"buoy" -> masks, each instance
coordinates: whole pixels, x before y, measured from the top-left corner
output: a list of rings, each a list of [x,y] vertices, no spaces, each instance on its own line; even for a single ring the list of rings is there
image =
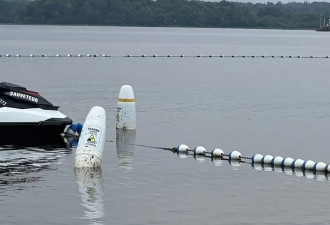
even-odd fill
[[[311,57],[310,55],[310,58],[314,58],[313,54]]]
[[[168,56],[167,54],[167,57],[171,57],[170,53]]]
[[[200,146],[196,147],[194,150],[194,154],[197,155],[204,155],[206,151],[206,149],[204,147]]]
[[[73,135],[79,134],[78,135],[81,133],[83,126],[83,124],[79,123],[75,124],[72,124],[66,131],[66,133]]]
[[[306,170],[313,170],[315,163],[314,161],[310,160],[306,161],[303,165],[303,168]]]
[[[102,54],[102,57],[107,57],[107,55],[106,54]]]
[[[127,54],[127,57],[131,57],[130,53],[128,56]]]
[[[43,57],[44,57],[48,56],[45,54],[40,55]]]
[[[267,56],[263,55],[262,54],[262,58],[265,58]]]
[[[209,55],[210,58],[214,57],[212,56],[214,55]]]
[[[86,55],[87,57],[91,57],[91,55],[89,54]]]
[[[233,56],[232,54],[232,58],[235,58],[236,57],[235,53]]]
[[[30,57],[34,57],[34,54],[30,54]]]
[[[180,55],[180,57],[184,57],[184,55]]]
[[[135,101],[133,89],[130,85],[123,85],[120,90],[118,100],[117,109],[116,122],[117,120],[116,128],[119,129],[136,129],[136,116]]]
[[[60,57],[60,54],[57,54],[54,56],[59,57]]]
[[[283,157],[279,156],[277,156],[273,159],[272,163],[273,165],[278,166],[282,166]]]
[[[263,157],[262,162],[264,164],[271,164],[274,157],[270,155],[267,155]]]
[[[145,57],[144,53],[141,57]]]
[[[330,173],[330,164],[327,164],[325,171],[326,169],[326,172]]]
[[[301,159],[297,159],[293,161],[292,166],[294,168],[302,168],[305,161]]]
[[[272,58],[276,58],[275,54],[274,56],[273,54]]]
[[[67,57],[71,57],[73,55],[69,54],[68,53]]]
[[[287,158],[283,159],[282,164],[282,166],[287,167],[291,167],[294,160],[295,159],[293,159],[289,157],[290,158]]]
[[[299,56],[298,54],[297,58],[301,58],[300,54]]]
[[[243,58],[246,58],[246,55],[242,55]]]
[[[252,55],[252,58],[255,58],[256,56],[257,55]]]
[[[82,55],[80,54],[77,55],[78,57],[82,57]]]
[[[104,108],[96,106],[91,109],[86,118],[81,134],[76,151],[75,158],[74,166],[79,168],[84,167],[99,167],[101,166],[104,144],[105,140],[106,128],[106,114]]]
[[[222,54],[218,57],[223,58],[225,56]]]
[[[326,171],[326,167],[327,165],[323,162],[319,162],[315,164],[313,168],[314,172],[315,171],[325,172]]]
[[[187,145],[183,144],[182,144],[178,146],[176,150],[178,151],[176,152],[186,152],[190,149],[189,148]]]
[[[16,57],[20,57],[21,55],[20,54],[16,54]]]
[[[198,58],[202,57],[200,56],[202,55],[197,55]]]
[[[155,55],[154,53],[153,57],[157,57],[156,53]]]
[[[236,151],[232,151],[234,152],[229,153],[229,155],[228,155],[230,160],[240,160],[242,156],[240,152]]]
[[[252,156],[251,161],[252,159],[252,163],[261,163],[263,158],[263,155],[259,154],[254,154],[256,155]]]
[[[9,57],[10,57],[10,54],[7,54],[4,56]]]
[[[224,151],[218,148],[217,148],[213,150],[212,149],[211,156],[212,158],[219,157],[223,157],[224,153]]]

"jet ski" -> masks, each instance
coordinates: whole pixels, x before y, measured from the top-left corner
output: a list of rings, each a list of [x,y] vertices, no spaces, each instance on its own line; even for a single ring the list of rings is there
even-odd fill
[[[50,145],[63,143],[63,138],[61,134],[63,133],[66,127],[72,125],[72,120],[62,113],[58,111],[59,106],[55,106],[44,98],[37,92],[28,90],[24,87],[19,85],[5,82],[0,82],[0,145],[22,145],[27,146]]]

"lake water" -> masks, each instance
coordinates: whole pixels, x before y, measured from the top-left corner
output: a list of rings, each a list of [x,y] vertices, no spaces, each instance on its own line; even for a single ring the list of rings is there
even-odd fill
[[[329,34],[310,31],[222,29],[100,27],[42,26],[0,26],[0,80],[19,84],[39,92],[76,122],[83,122],[89,110],[96,105],[103,106],[107,113],[107,129],[102,168],[98,170],[73,170],[74,149],[14,149],[2,148],[0,155],[0,223],[7,224],[190,224],[329,224],[328,203],[330,199],[330,186],[327,174],[304,173],[299,171],[254,167],[247,163],[229,165],[228,161],[213,162],[208,158],[180,157],[168,151],[128,144],[173,147],[183,143],[193,148],[202,144],[208,151],[220,146],[226,153],[236,150],[249,157],[257,153],[330,163],[330,92],[329,59],[317,58],[185,57],[121,57],[129,54],[139,56],[144,55],[175,56],[218,55],[317,56],[330,55]],[[131,84],[135,93],[137,112],[137,133],[116,133],[115,124],[116,105],[120,87],[125,84]],[[4,57],[5,54],[38,55],[45,54],[49,56],[73,54],[106,54],[114,57]]]

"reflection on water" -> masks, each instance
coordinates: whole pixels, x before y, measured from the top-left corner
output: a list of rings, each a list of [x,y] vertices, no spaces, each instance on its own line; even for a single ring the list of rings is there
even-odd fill
[[[133,157],[135,148],[135,144],[136,130],[125,130],[117,129],[116,132],[116,145],[118,161],[119,166],[125,171],[131,171],[133,168]]]
[[[54,149],[47,147],[41,148],[31,148],[33,147],[22,149],[23,148],[18,149],[15,147],[6,146],[8,147],[0,147],[0,187],[5,187],[9,185],[13,185],[19,183],[33,182],[39,180],[41,177],[37,173],[43,170],[52,170],[57,168],[52,165],[59,159],[72,152],[71,149]]]
[[[284,173],[287,175],[293,175],[297,177],[304,177],[307,179],[313,179],[319,181],[329,181],[328,177],[328,173],[324,172],[315,172],[311,170],[305,170],[301,168],[295,168],[287,167],[275,166],[257,163],[253,163],[255,164],[251,164],[252,168],[256,170],[271,171],[273,171],[277,173]]]
[[[89,220],[91,224],[103,224],[103,221],[99,220],[104,216],[103,191],[102,170],[99,166],[98,168],[75,168],[76,183],[77,183],[81,198],[82,204],[86,209],[84,213],[85,213],[83,219]]]

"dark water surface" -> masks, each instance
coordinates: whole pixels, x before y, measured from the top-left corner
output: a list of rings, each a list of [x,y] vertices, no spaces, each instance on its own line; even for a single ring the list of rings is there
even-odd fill
[[[129,143],[165,147],[173,147],[185,142],[191,149],[202,144],[208,151],[220,146],[226,153],[237,149],[245,156],[251,156],[256,153],[276,155],[330,163],[330,90],[329,59],[321,58],[174,58],[68,57],[3,57],[4,54],[48,54],[105,54],[115,56],[151,54],[164,55],[221,55],[280,55],[325,56],[330,53],[328,34],[310,31],[209,29],[92,27],[26,26],[0,26],[0,80],[20,84],[37,91],[53,103],[61,106],[61,111],[77,122],[83,122],[89,110],[96,105],[103,106],[107,112],[107,136],[101,170],[73,170],[74,149],[13,149],[2,148],[0,152],[0,224],[191,224],[329,224],[328,206],[330,199],[330,187],[327,175],[258,167],[254,168],[249,164],[231,165],[227,161],[213,162],[208,158],[196,159],[192,156],[185,158],[164,150],[129,145]],[[125,84],[132,85],[135,93],[137,110],[137,131],[128,133],[115,133],[115,116],[117,100],[120,87]]]

